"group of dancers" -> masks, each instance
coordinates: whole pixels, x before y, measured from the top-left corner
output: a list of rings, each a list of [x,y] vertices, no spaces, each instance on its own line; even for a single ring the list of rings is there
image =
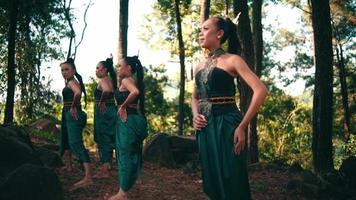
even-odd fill
[[[143,69],[138,57],[126,57],[119,61],[119,85],[118,87],[115,70],[114,72],[112,59],[107,59],[98,63],[96,70],[96,75],[99,79],[98,84],[94,91],[95,102],[94,111],[94,139],[98,147],[99,157],[101,165],[98,173],[93,177],[100,178],[108,178],[114,149],[116,149],[119,173],[119,178],[120,188],[118,193],[110,199],[127,199],[127,192],[134,184],[140,171],[142,163],[142,144],[147,135],[147,125],[144,113],[144,98]],[[71,158],[73,153],[83,164],[85,175],[82,180],[74,184],[73,189],[89,186],[93,183],[91,168],[90,159],[87,149],[83,145],[82,133],[86,123],[86,113],[82,110],[80,100],[83,92],[86,99],[86,93],[82,79],[78,73],[72,58],[60,64],[66,84],[62,92],[63,98],[62,126],[61,149],[60,154],[65,157],[66,164],[65,168],[71,172]],[[136,76],[135,80],[132,75]]]
[[[199,150],[199,156],[202,168],[203,190],[211,200],[240,200],[251,199],[246,162],[246,148],[247,142],[245,133],[250,121],[264,101],[267,94],[267,89],[257,76],[251,71],[243,59],[239,56],[230,52],[230,44],[238,44],[236,33],[236,26],[230,20],[219,17],[211,17],[203,23],[199,38],[200,46],[207,51],[207,57],[195,69],[195,81],[191,104],[193,116],[193,125],[196,133]],[[95,101],[94,114],[94,139],[97,145],[101,165],[98,172],[94,177],[101,178],[108,178],[114,148],[117,154],[119,190],[110,200],[124,200],[128,198],[127,192],[132,188],[140,172],[142,165],[142,147],[143,141],[147,136],[147,125],[144,106],[144,87],[143,80],[144,70],[137,56],[122,58],[118,64],[118,82],[113,66],[112,58],[99,62],[96,68],[96,74],[99,80],[94,92]],[[86,123],[86,114],[81,107],[81,97],[83,92],[86,100],[86,93],[82,79],[77,71],[73,60],[69,59],[60,65],[66,84],[63,90],[62,132],[61,143],[61,154],[66,160],[66,169],[71,170],[71,155],[73,154],[83,163],[85,174],[83,179],[74,184],[73,188],[85,187],[93,183],[89,153],[83,145],[82,133]],[[235,97],[235,85],[234,80],[237,76],[243,79],[254,92],[249,107],[243,115],[236,106]],[[222,44],[229,40],[228,51],[222,50]]]

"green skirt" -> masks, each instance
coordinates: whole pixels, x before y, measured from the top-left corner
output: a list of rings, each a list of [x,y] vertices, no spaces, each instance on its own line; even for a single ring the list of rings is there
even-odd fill
[[[234,132],[238,125],[242,119],[241,113],[233,111],[224,114],[216,115],[211,114],[208,118],[208,125],[202,130],[197,132],[197,137],[199,148],[199,154],[202,167],[203,189],[210,199],[215,200],[247,200],[251,199],[246,162],[246,149],[238,155],[235,155],[233,142]]]
[[[94,110],[94,141],[96,142],[98,149],[100,162],[102,163],[106,163],[111,162],[114,148],[115,148],[115,139],[117,120],[117,111],[116,106],[108,106],[106,107],[106,111],[103,113],[100,112],[98,107],[96,106]]]
[[[87,116],[85,112],[79,109],[78,110],[78,120],[75,120],[72,116],[69,110],[67,111],[63,111],[62,114],[62,128],[61,141],[60,154],[63,155],[64,151],[68,149],[69,150],[82,162],[86,162],[86,163],[90,162],[90,160],[88,152],[84,146],[83,141],[82,135],[84,127],[85,127],[86,123]]]
[[[124,191],[128,191],[134,184],[140,172],[142,165],[142,149],[143,141],[147,136],[147,124],[145,119],[143,116],[136,114],[128,114],[127,120],[124,124],[119,117],[118,121],[118,125],[116,141],[118,156],[117,154],[118,161],[119,175],[118,179],[119,179],[120,186]]]

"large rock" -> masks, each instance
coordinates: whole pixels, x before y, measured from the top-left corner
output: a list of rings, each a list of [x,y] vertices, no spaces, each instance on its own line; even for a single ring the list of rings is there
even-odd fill
[[[4,136],[18,140],[23,143],[31,147],[31,148],[33,147],[28,130],[24,127],[13,126],[11,125],[9,126],[0,126],[0,134],[2,134]]]
[[[38,200],[45,199],[63,199],[63,194],[57,175],[47,167],[44,167],[44,163],[49,166],[56,166],[61,164],[60,158],[49,150],[42,148],[34,148],[32,144],[28,133],[29,131],[25,128],[12,126],[6,127],[0,126],[0,199],[3,200],[12,199],[10,200],[34,199]]]
[[[296,179],[292,179],[288,181],[286,185],[286,190],[291,192],[300,191],[302,184],[302,182],[300,180]]]
[[[156,162],[164,166],[171,167],[175,167],[182,166],[190,162],[198,160],[198,146],[196,142],[195,137],[181,136],[170,136],[167,134],[156,134],[149,143],[144,146],[143,153],[143,158],[144,160]]]
[[[61,147],[57,144],[52,144],[49,143],[45,144],[39,144],[36,146],[50,150],[54,152],[59,152],[60,148]]]
[[[198,151],[198,146],[196,141],[196,137],[192,136],[169,136],[170,144],[171,148],[174,150],[182,151],[183,150],[187,153],[197,153]]]
[[[320,181],[317,176],[310,171],[308,170],[304,171],[300,174],[300,175],[303,182],[305,183],[317,185],[321,182]]]
[[[42,147],[35,147],[35,149],[42,162],[46,167],[55,168],[63,166],[63,163],[61,158],[58,153],[55,152],[46,148]]]
[[[143,151],[143,158],[145,161],[149,161],[158,163],[163,166],[170,167],[174,166],[174,161],[173,154],[170,147],[169,136],[166,134],[156,134],[151,140],[149,143],[144,146]]]
[[[48,168],[36,165],[30,164],[24,164],[18,168],[8,175],[6,179],[0,184],[0,199],[5,200],[21,200],[25,199],[42,200],[63,200],[63,193],[61,185],[59,180],[57,176],[53,171]]]
[[[57,124],[52,120],[48,119],[40,119],[31,124],[31,127],[35,129],[47,132],[49,132],[53,133],[58,134],[60,133],[60,129],[59,129]]]
[[[170,136],[169,139],[170,144],[170,148],[173,154],[173,158],[176,164],[179,165],[183,165],[191,161],[195,161],[198,160],[198,146],[195,137],[183,136]]]
[[[302,170],[304,170],[298,162],[294,162],[290,167],[289,165],[288,172],[291,173],[299,173],[304,171]]]
[[[301,187],[301,191],[302,195],[308,198],[313,199],[318,199],[319,197],[319,189],[318,185],[311,184],[307,183],[302,183]]]
[[[14,129],[7,127],[0,127],[0,180],[3,178],[13,170],[17,168],[26,163],[29,163],[37,165],[42,165],[42,163],[36,152],[34,150],[30,141],[29,137],[17,128],[18,129]]]
[[[346,180],[346,181],[349,186],[350,187],[354,189],[352,190],[356,190],[356,157],[352,156],[344,160],[339,170],[342,175],[343,175]]]

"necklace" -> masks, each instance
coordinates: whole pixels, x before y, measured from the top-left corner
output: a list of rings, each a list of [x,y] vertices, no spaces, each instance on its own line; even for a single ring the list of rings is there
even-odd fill
[[[210,96],[207,91],[207,85],[209,77],[210,72],[215,68],[217,64],[217,60],[221,55],[226,54],[224,50],[220,48],[217,49],[209,53],[204,65],[203,69],[201,71],[201,75],[200,82],[202,86],[200,90],[201,90],[201,93],[199,105],[199,112],[207,117],[211,114],[212,106],[211,102],[210,102],[205,99]]]
[[[215,68],[217,64],[217,58],[218,58],[222,55],[226,53],[222,48],[219,48],[213,51],[209,52],[208,56],[204,64],[204,66],[202,70],[202,80],[204,84],[206,84],[208,80],[208,77],[213,68]]]

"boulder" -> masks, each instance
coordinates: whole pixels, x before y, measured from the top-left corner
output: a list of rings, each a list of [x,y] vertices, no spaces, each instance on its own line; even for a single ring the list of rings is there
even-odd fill
[[[352,156],[350,157],[349,157],[343,161],[341,166],[339,170],[340,172],[346,180],[348,186],[354,190],[356,190],[356,157]]]
[[[55,152],[46,148],[42,147],[35,147],[35,149],[42,162],[44,165],[45,166],[51,168],[55,168],[63,166],[63,163],[61,158],[58,153]]]
[[[289,165],[288,172],[293,173],[299,173],[303,171],[304,170],[299,163],[295,162],[290,166]]]
[[[25,199],[48,200],[48,199],[55,200],[62,200],[64,196],[60,181],[55,173],[49,168],[31,164],[24,164],[16,169],[8,175],[6,179],[0,184],[0,199],[5,200],[21,200]]]
[[[60,133],[60,130],[57,125],[53,120],[47,119],[39,119],[30,125],[32,128],[43,131],[58,134]]]
[[[198,151],[198,145],[196,141],[196,137],[192,136],[169,136],[170,145],[172,150],[181,151],[183,151],[187,153],[197,153]]]
[[[191,175],[197,175],[201,178],[202,178],[201,175],[201,166],[199,160],[192,160],[188,162],[183,166],[182,171],[183,169],[183,173]]]
[[[0,179],[4,177],[8,174],[13,170],[17,168],[26,163],[38,165],[42,165],[42,163],[36,152],[34,150],[30,141],[29,137],[21,131],[18,131],[18,129],[14,129],[7,127],[0,127]]]
[[[47,149],[55,152],[59,152],[60,148],[61,147],[57,144],[40,144],[42,145],[38,145],[38,147],[46,148]]]
[[[194,161],[198,160],[198,145],[196,141],[195,137],[183,136],[169,136],[169,138],[170,148],[173,154],[173,157],[176,165],[184,165],[190,161]]]
[[[174,167],[183,166],[192,161],[198,161],[198,146],[195,137],[183,136],[171,136],[167,134],[156,134],[149,143],[144,146],[143,153],[143,159],[149,161],[157,162],[164,166],[170,167]]]
[[[143,160],[148,161],[159,163],[160,165],[168,167],[172,167],[175,165],[173,155],[170,147],[169,136],[166,134],[157,134],[144,146],[143,151]]]
[[[311,199],[318,199],[319,195],[319,189],[318,185],[311,184],[307,183],[303,183],[301,186],[301,192],[303,195],[304,196]]]
[[[318,185],[320,182],[320,181],[317,176],[312,173],[311,171],[307,170],[305,171],[303,171],[300,175],[303,182],[310,184]]]
[[[24,128],[26,127],[20,127],[11,125],[9,126],[0,126],[0,134],[7,137],[13,138],[31,147],[31,148],[33,147],[29,133],[28,129]]]
[[[58,155],[48,149],[36,147],[34,148],[30,139],[27,128],[11,126],[0,126],[0,200],[34,199],[38,200],[57,199],[63,199],[63,194],[60,183],[56,174],[50,169],[43,165],[54,167],[62,163]]]
[[[296,179],[291,179],[291,181],[290,179],[286,185],[286,190],[289,191],[293,192],[295,191],[299,191],[301,189],[302,183],[300,180]]]

